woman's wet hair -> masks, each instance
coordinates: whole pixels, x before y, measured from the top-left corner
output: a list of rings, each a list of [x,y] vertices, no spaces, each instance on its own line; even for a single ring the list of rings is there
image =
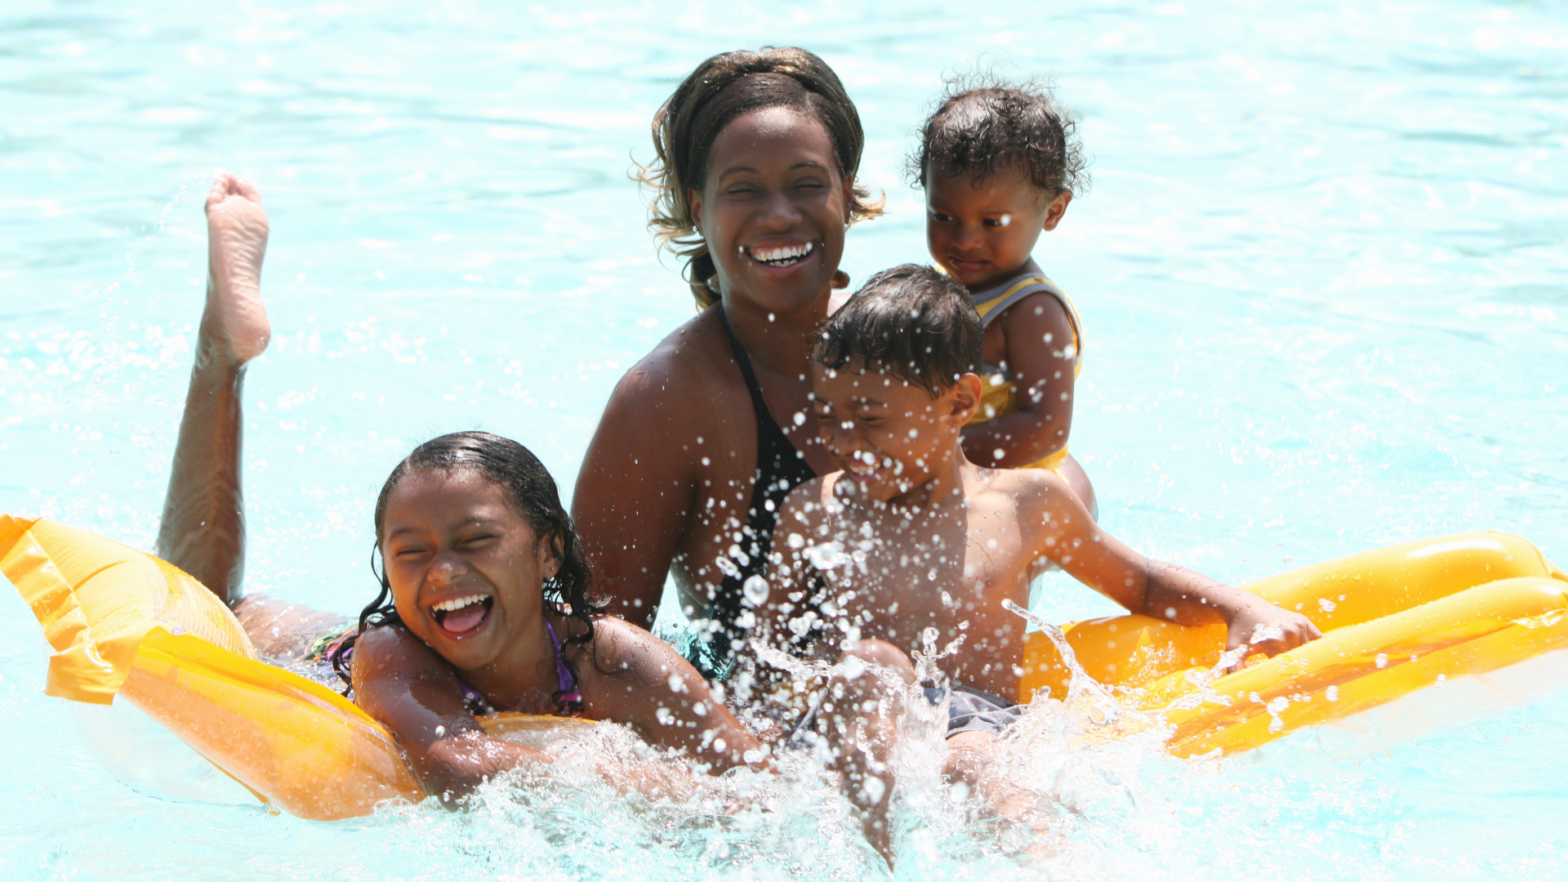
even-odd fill
[[[956,281],[929,267],[906,263],[877,273],[820,327],[811,358],[830,369],[850,368],[881,371],[927,390],[934,398],[952,387],[963,374],[980,371],[984,330],[967,290]]]
[[[923,126],[918,149],[908,158],[907,171],[912,184],[926,188],[929,175],[983,177],[999,169],[1014,166],[1023,170],[1032,184],[1047,200],[1062,192],[1081,193],[1088,188],[1087,162],[1077,135],[1077,117],[1059,104],[1048,85],[1039,81],[1009,82],[989,73],[965,75],[948,80],[945,95]]]
[[[605,604],[591,596],[592,576],[586,555],[570,517],[561,504],[557,487],[547,469],[527,448],[515,441],[485,432],[470,431],[447,434],[421,444],[393,469],[378,495],[374,516],[377,544],[372,556],[372,569],[380,584],[380,593],[359,615],[357,632],[343,641],[330,655],[334,669],[351,689],[352,681],[348,658],[355,640],[369,628],[400,624],[383,560],[380,573],[374,567],[380,554],[387,506],[391,493],[405,477],[429,471],[451,472],[470,471],[501,487],[511,508],[528,522],[538,540],[551,543],[560,562],[559,570],[543,584],[545,601],[561,614],[581,621],[585,626],[583,633],[565,638],[566,643],[588,644],[594,636],[594,619]],[[579,679],[576,667],[563,656],[575,682]],[[561,697],[559,691],[554,697],[559,705]]]
[[[656,156],[652,163],[640,168],[636,178],[652,191],[649,225],[662,246],[688,261],[683,275],[690,284],[699,310],[717,302],[716,265],[696,229],[687,190],[701,190],[706,183],[712,146],[726,126],[745,113],[775,107],[787,107],[808,115],[822,124],[833,147],[839,174],[848,181],[856,178],[865,140],[857,109],[834,72],[822,59],[805,49],[766,47],[759,51],[733,51],[707,58],[686,78],[653,117],[652,132]],[[881,214],[882,200],[872,201],[868,190],[856,183],[851,192],[849,223]]]

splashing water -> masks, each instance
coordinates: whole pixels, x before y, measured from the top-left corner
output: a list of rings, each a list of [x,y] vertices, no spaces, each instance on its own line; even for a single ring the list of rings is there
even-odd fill
[[[1094,480],[1108,525],[1133,547],[1233,582],[1394,541],[1486,527],[1521,533],[1564,560],[1564,316],[1565,25],[1553,4],[1417,2],[1348,8],[1239,2],[1106,5],[1005,3],[972,9],[812,3],[553,8],[380,0],[357,6],[266,0],[229,6],[160,0],[129,14],[111,4],[18,0],[0,9],[8,66],[0,81],[11,126],[0,171],[0,509],[52,516],[145,548],[154,535],[203,287],[200,211],[171,197],[219,161],[260,182],[275,226],[264,283],[278,336],[247,378],[248,587],[347,614],[374,594],[362,563],[378,483],[412,445],[444,430],[483,427],[528,443],[566,487],[619,375],[692,314],[684,283],[650,249],[635,188],[625,182],[628,150],[646,159],[648,119],[681,74],[715,51],[774,42],[818,49],[844,78],[868,130],[863,179],[889,195],[888,216],[852,229],[843,267],[854,279],[925,255],[923,194],[902,185],[901,159],[944,71],[994,59],[1019,76],[1052,73],[1082,122],[1096,182],[1036,253],[1082,312],[1092,353],[1077,391],[1072,443]],[[1148,746],[1082,737],[1095,729],[1056,696],[1036,698],[1010,737],[1009,774],[1050,798],[1049,857],[1027,855],[1041,841],[987,817],[933,769],[941,744],[913,736],[896,800],[901,878],[1449,880],[1568,877],[1558,760],[1568,749],[1568,697],[1557,695],[1478,723],[1347,761],[1327,755],[1309,731],[1252,757],[1179,762]],[[760,782],[756,807],[725,814],[709,800],[625,800],[605,784],[552,768],[539,785],[499,781],[456,814],[432,805],[390,807],[363,821],[324,825],[243,809],[152,801],[106,777],[74,743],[69,713],[40,690],[47,647],[18,599],[0,590],[0,621],[14,626],[0,648],[0,878],[167,878],[170,866],[191,877],[426,879],[469,873],[498,877],[856,879],[880,875],[839,795],[808,770]],[[1031,608],[1059,622],[1112,612],[1048,582]]]

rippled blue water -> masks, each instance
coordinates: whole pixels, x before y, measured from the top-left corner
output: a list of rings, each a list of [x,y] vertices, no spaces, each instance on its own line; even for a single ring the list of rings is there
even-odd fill
[[[1483,527],[1520,533],[1568,561],[1568,9],[1561,2],[1350,4],[972,4],[963,16],[939,4],[593,4],[519,7],[471,2],[7,2],[0,11],[0,510],[53,516],[146,547],[154,534],[205,275],[200,196],[213,167],[230,167],[258,181],[274,225],[264,284],[277,337],[248,380],[246,473],[252,529],[250,586],[345,612],[369,599],[370,501],[389,468],[414,443],[440,431],[480,426],[527,442],[568,486],[613,381],[691,311],[683,286],[650,245],[629,161],[648,155],[647,122],[658,103],[699,59],[728,48],[800,43],[828,58],[857,99],[869,133],[864,179],[889,194],[889,216],[852,231],[845,266],[854,277],[924,255],[919,196],[902,181],[901,159],[944,73],[977,63],[1056,77],[1063,100],[1081,112],[1095,182],[1036,253],[1084,313],[1088,345],[1072,443],[1100,488],[1105,525],[1137,547],[1236,581],[1392,541]],[[1067,843],[1056,863],[1032,865],[997,853],[993,831],[916,786],[903,821],[914,833],[900,876],[1447,879],[1568,876],[1563,818],[1568,696],[1561,695],[1375,755],[1335,760],[1307,747],[1201,766],[1121,752],[1055,752],[1038,776],[1064,800]],[[147,799],[117,784],[82,754],[61,704],[40,694],[47,645],[14,593],[0,592],[0,875],[5,878],[436,877],[459,871],[501,876],[854,878],[871,871],[833,800],[810,787],[769,798],[770,813],[729,816],[711,807],[625,805],[579,780],[494,796],[466,815],[416,808],[337,825]],[[1050,582],[1036,606],[1062,620],[1108,609],[1082,589]]]

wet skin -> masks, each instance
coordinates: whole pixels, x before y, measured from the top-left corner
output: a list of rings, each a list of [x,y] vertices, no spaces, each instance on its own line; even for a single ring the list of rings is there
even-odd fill
[[[757,429],[752,404],[716,310],[708,309],[672,333],[620,380],[586,454],[574,494],[573,513],[596,572],[598,589],[613,602],[610,611],[642,626],[652,625],[667,573],[673,573],[683,606],[700,610],[724,575],[714,561],[726,554],[745,519],[756,472]],[[716,137],[704,188],[689,193],[698,230],[714,255],[725,316],[751,359],[771,415],[819,474],[834,467],[820,443],[809,399],[808,357],[812,330],[828,315],[832,279],[842,254],[853,182],[839,173],[828,134],[819,121],[789,109],[773,108],[741,115]],[[772,267],[757,259],[781,249],[806,250],[803,259]]]
[[[1098,528],[1060,476],[1044,470],[983,469],[967,461],[957,443],[959,432],[978,404],[980,380],[971,373],[937,396],[877,370],[815,368],[813,378],[826,445],[845,470],[801,485],[787,500],[781,514],[765,620],[775,634],[786,634],[816,573],[822,572],[836,607],[828,637],[819,651],[833,658],[839,646],[868,638],[887,642],[907,652],[920,647],[923,630],[935,627],[939,646],[962,636],[961,650],[939,664],[955,681],[1005,696],[1017,695],[1025,622],[1001,608],[1004,599],[1027,606],[1029,580],[1049,561],[1129,610],[1185,623],[1228,622],[1231,648],[1250,641],[1260,623],[1279,627],[1280,635],[1253,645],[1272,655],[1318,636],[1308,620],[1182,567],[1148,560]],[[822,568],[828,541],[860,559]]]
[[[769,573],[770,591],[757,610],[760,638],[785,651],[837,662],[814,724],[827,740],[868,839],[891,860],[886,794],[892,792],[894,773],[887,760],[900,733],[896,718],[916,677],[908,654],[929,644],[957,650],[936,662],[952,681],[1008,697],[1017,695],[1025,637],[1024,621],[1002,608],[1004,600],[1027,606],[1029,581],[1050,561],[1128,609],[1188,623],[1226,620],[1233,647],[1253,636],[1258,625],[1276,626],[1280,636],[1254,644],[1270,655],[1318,636],[1308,620],[1180,567],[1147,560],[1099,529],[1076,495],[1053,471],[979,468],[966,460],[959,435],[979,404],[981,380],[970,373],[937,395],[888,373],[852,363],[836,370],[813,364],[813,384],[823,441],[842,471],[805,483],[789,496],[781,512]],[[1044,828],[1044,817],[1032,811],[1038,799],[993,773],[995,734],[966,731],[949,740],[944,772],[952,780],[965,780],[997,814]],[[799,644],[815,615],[826,622],[814,644]],[[791,690],[766,683],[763,691],[789,698]]]
[[[374,629],[361,637],[353,666],[359,701],[398,736],[425,788],[435,794],[461,794],[502,769],[543,761],[549,757],[484,735],[462,705],[457,669],[498,708],[553,713],[554,657],[543,623],[548,617],[563,640],[585,627],[543,607],[542,581],[557,565],[554,545],[541,543],[496,487],[461,471],[415,474],[395,487],[389,511],[397,546],[388,559],[395,600],[410,625]],[[266,348],[271,331],[259,286],[269,226],[255,186],[231,175],[219,174],[207,200],[210,279],[158,542],[159,555],[199,578],[233,609],[261,655],[299,659],[314,640],[343,618],[260,595],[241,596],[245,538],[239,464],[243,426],[240,402],[246,364]],[[704,680],[663,642],[622,621],[599,620],[592,643],[569,645],[588,716],[629,725],[653,744],[684,749],[716,771],[749,761],[758,744],[710,694]],[[689,780],[660,766],[627,767],[604,762],[599,769],[612,783],[649,792],[690,786]],[[464,621],[436,614],[434,604],[476,594],[488,599],[485,617],[457,629],[441,627]],[[767,762],[755,751],[750,761]]]
[[[1068,441],[1073,413],[1075,336],[1071,320],[1062,304],[1048,294],[1034,294],[1009,307],[985,328],[983,360],[1012,373],[1019,409],[964,431],[964,449],[971,462],[1002,467],[1017,467],[1036,462],[1061,449]],[[1027,262],[1042,232],[1055,230],[1073,198],[1066,190],[1051,196],[1035,187],[1022,167],[1007,164],[982,177],[971,174],[949,175],[927,168],[927,235],[930,254],[955,279],[971,291],[982,291],[1015,275]],[[1063,473],[1093,514],[1096,508],[1092,488],[1075,461]]]
[[[590,645],[564,643],[586,626],[545,606],[541,584],[560,567],[555,547],[536,536],[525,518],[511,508],[504,489],[471,471],[422,471],[402,479],[389,496],[383,545],[387,574],[402,625],[373,629],[359,639],[353,667],[357,704],[397,733],[415,771],[431,793],[463,793],[504,768],[549,761],[549,756],[485,735],[463,704],[459,674],[498,710],[551,715],[559,682],[546,619],[563,641],[563,654],[575,664],[585,717],[626,724],[651,744],[679,749],[719,770],[762,759],[756,741],[710,693],[705,682],[661,640],[619,620],[599,619]],[[448,613],[438,607],[483,597],[482,601]],[[604,770],[611,779],[627,775],[623,770]]]

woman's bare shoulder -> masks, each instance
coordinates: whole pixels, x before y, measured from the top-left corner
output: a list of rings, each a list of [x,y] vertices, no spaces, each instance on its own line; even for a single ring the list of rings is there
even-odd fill
[[[720,369],[732,358],[715,310],[709,309],[698,314],[670,333],[626,373],[615,391],[618,396],[624,392],[641,396],[689,396],[693,384],[711,385],[717,378],[729,375]]]

